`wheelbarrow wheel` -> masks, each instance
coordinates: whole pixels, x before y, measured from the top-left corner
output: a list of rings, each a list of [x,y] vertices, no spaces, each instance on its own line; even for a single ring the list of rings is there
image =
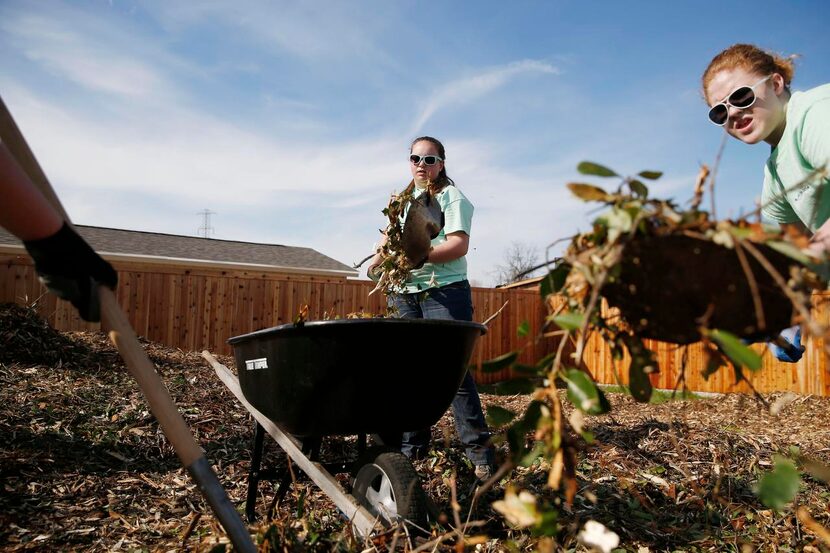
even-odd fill
[[[425,497],[417,474],[408,458],[399,452],[373,448],[368,451],[356,465],[352,494],[360,504],[387,524],[393,524],[403,519],[423,528],[426,524],[427,512]]]

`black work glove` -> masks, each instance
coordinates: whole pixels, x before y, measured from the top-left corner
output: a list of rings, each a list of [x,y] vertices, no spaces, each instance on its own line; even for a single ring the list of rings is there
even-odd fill
[[[99,256],[66,222],[57,233],[44,239],[24,241],[24,245],[35,262],[35,268],[41,281],[53,293],[63,299],[70,301],[78,310],[81,317],[86,321],[95,322],[100,321],[100,306],[97,288],[98,283],[113,288],[117,285],[117,274],[111,265]]]

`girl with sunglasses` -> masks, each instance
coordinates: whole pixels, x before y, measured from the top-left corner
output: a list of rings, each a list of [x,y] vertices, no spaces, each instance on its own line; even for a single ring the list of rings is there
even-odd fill
[[[413,199],[431,192],[443,212],[444,226],[431,242],[431,247],[423,265],[411,271],[402,290],[389,296],[389,305],[395,309],[398,317],[416,319],[441,319],[473,321],[471,289],[467,279],[467,264],[465,258],[469,245],[473,206],[448,176],[445,167],[445,149],[441,142],[431,136],[415,138],[410,147],[409,165],[412,179],[409,185],[414,192]],[[482,481],[490,477],[494,468],[494,450],[489,444],[490,436],[483,413],[479,396],[472,376],[467,371],[451,405],[457,432],[469,458],[475,466],[475,476]],[[429,428],[403,433],[402,437],[382,436],[386,445],[400,441],[402,452],[410,458],[421,458],[428,452],[431,433]],[[382,259],[377,254],[370,263],[367,271],[370,275]]]
[[[736,44],[719,53],[710,63],[702,77],[704,97],[710,107],[709,118],[712,123],[724,127],[728,134],[747,144],[767,143],[772,149],[765,165],[762,195],[762,215],[785,226],[792,226],[811,236],[811,251],[818,256],[825,256],[830,250],[830,181],[826,173],[815,173],[822,168],[830,170],[830,83],[802,92],[792,92],[790,86],[794,73],[793,61],[748,44]],[[800,341],[800,327],[792,327],[781,334],[790,347],[772,346],[779,361],[798,362],[804,350]]]

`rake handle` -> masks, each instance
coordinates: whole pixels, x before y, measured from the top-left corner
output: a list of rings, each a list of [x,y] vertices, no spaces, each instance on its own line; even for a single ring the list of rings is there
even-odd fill
[[[117,348],[129,371],[140,387],[149,405],[151,411],[158,421],[166,437],[170,441],[182,463],[197,483],[202,493],[227,532],[236,550],[253,553],[256,549],[245,526],[230,501],[202,451],[190,432],[188,427],[147,355],[141,346],[129,321],[118,303],[113,291],[104,286],[98,286],[101,306],[102,326],[107,329],[110,339]],[[0,97],[0,138],[30,180],[68,224],[72,225],[69,217],[2,99]]]

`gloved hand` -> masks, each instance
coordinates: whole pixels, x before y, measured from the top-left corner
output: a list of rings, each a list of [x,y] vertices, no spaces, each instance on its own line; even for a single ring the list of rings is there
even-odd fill
[[[41,281],[53,293],[63,299],[70,301],[78,310],[81,317],[86,321],[95,322],[100,321],[100,305],[96,284],[102,284],[114,289],[117,283],[117,274],[111,265],[99,256],[66,222],[57,233],[44,239],[24,241],[24,245],[35,262],[35,268]]]
[[[774,356],[780,361],[795,363],[800,360],[806,348],[801,342],[801,326],[795,326],[783,330],[776,339],[768,343],[768,347],[772,351]]]
[[[401,241],[402,247],[410,266],[410,270],[418,269],[424,265],[431,249],[431,239],[437,237],[444,225],[444,215],[437,200],[427,193],[410,201],[407,216],[403,227]]]

